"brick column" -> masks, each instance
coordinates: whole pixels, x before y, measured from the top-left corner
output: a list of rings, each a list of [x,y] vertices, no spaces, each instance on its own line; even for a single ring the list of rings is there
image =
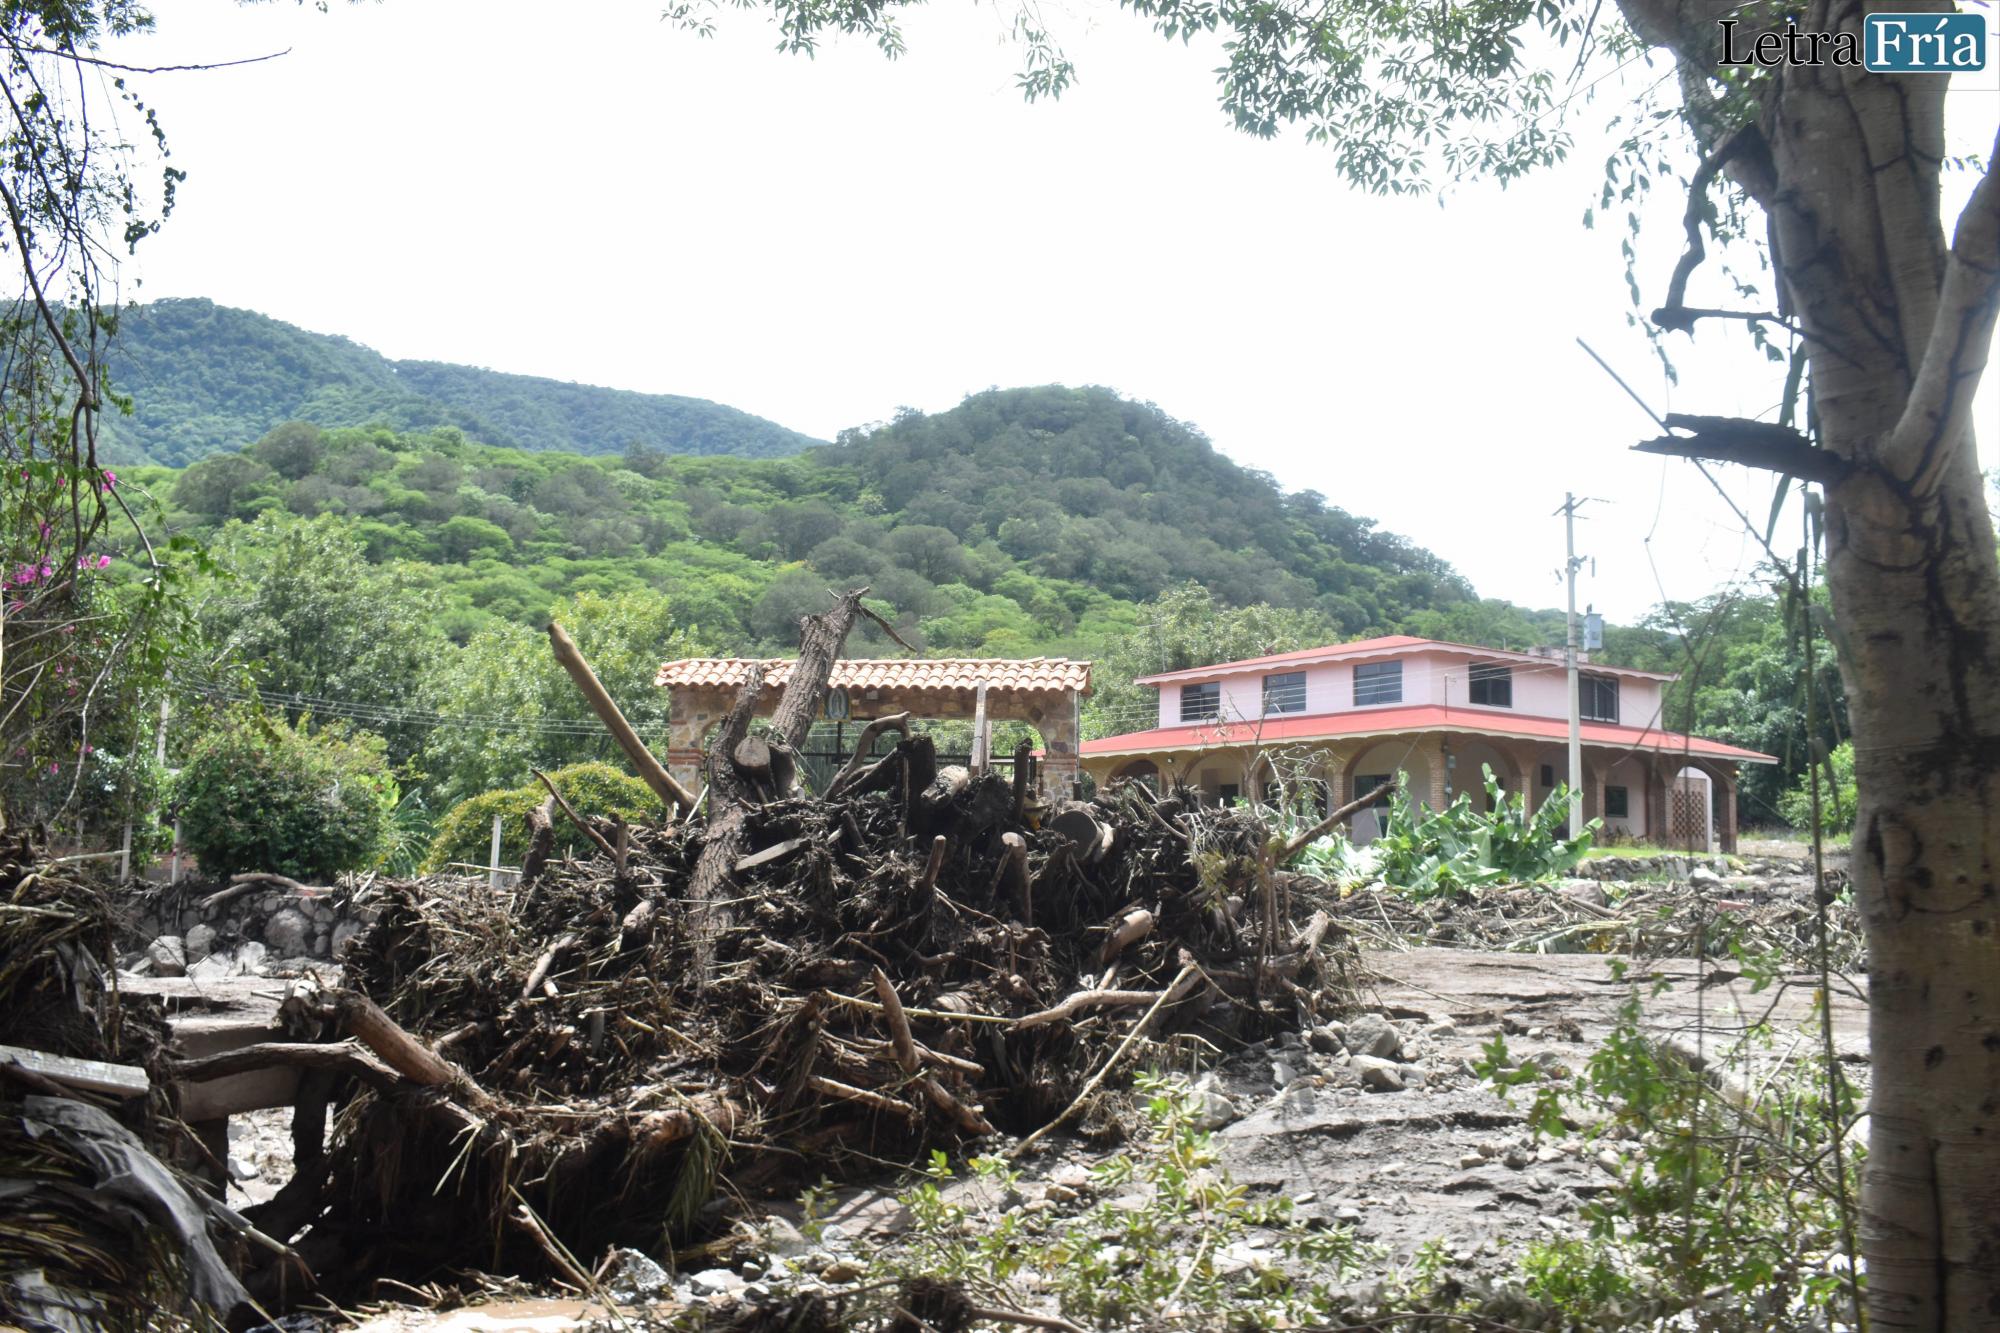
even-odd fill
[[[1734,772],[1723,770],[1715,775],[1717,794],[1716,822],[1718,847],[1723,853],[1736,853],[1738,836],[1737,817],[1737,780]]]
[[[1645,837],[1648,842],[1662,846],[1667,845],[1668,795],[1670,781],[1661,762],[1657,760],[1647,760],[1641,765],[1646,781],[1644,800],[1646,826]]]
[[[1442,810],[1449,804],[1444,794],[1448,775],[1445,766],[1445,738],[1440,735],[1428,740],[1422,748],[1430,771],[1428,793],[1419,793],[1432,810]]]
[[[711,711],[706,691],[699,692],[676,686],[670,688],[669,745],[666,762],[669,773],[691,791],[699,791],[702,785],[702,740],[708,726],[721,716]]]

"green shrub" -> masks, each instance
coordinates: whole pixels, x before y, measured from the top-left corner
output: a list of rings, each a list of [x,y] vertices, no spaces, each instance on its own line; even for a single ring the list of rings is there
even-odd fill
[[[1575,867],[1589,848],[1600,822],[1592,821],[1576,839],[1567,838],[1568,790],[1559,785],[1538,809],[1530,810],[1527,796],[1505,794],[1489,768],[1482,768],[1489,809],[1485,814],[1472,809],[1469,797],[1463,792],[1444,810],[1432,811],[1403,789],[1392,793],[1380,834],[1366,848],[1356,848],[1337,832],[1307,847],[1301,868],[1344,887],[1377,879],[1416,898],[1461,892],[1488,884],[1541,881],[1560,877]]]
[[[1832,770],[1833,782],[1829,784],[1824,767],[1820,773],[1820,788],[1822,831],[1831,834],[1850,833],[1854,827],[1856,810],[1856,783],[1852,742],[1844,742],[1828,754],[1828,765]],[[1793,789],[1782,794],[1779,799],[1779,811],[1784,820],[1795,829],[1809,833],[1812,827],[1810,786],[1811,776],[1809,772],[1802,775]]]
[[[435,873],[453,864],[489,865],[492,820],[497,813],[503,820],[501,860],[504,865],[519,865],[527,849],[529,813],[548,796],[538,781],[515,788],[491,790],[458,803],[443,817],[423,863],[424,872]],[[549,775],[566,800],[581,814],[617,815],[634,824],[656,820],[661,813],[660,801],[642,781],[603,763],[582,763],[556,770]],[[584,840],[559,814],[557,850],[573,853]]]
[[[208,873],[219,876],[245,870],[270,871],[312,882],[373,863],[383,846],[398,795],[379,737],[338,727],[298,730],[281,720],[246,711],[225,717],[217,729],[200,738],[173,787],[184,842]]]

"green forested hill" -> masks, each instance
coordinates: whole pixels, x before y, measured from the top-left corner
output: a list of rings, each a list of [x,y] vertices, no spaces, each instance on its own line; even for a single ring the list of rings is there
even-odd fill
[[[1155,704],[1129,681],[1145,673],[1390,631],[1511,647],[1560,641],[1562,616],[1483,599],[1434,555],[1310,494],[1287,494],[1158,409],[1101,389],[1050,386],[979,393],[947,413],[911,414],[786,458],[679,457],[642,447],[601,456],[484,446],[453,426],[417,431],[287,424],[184,469],[122,469],[118,485],[161,502],[170,528],[207,536],[220,568],[198,597],[207,662],[243,669],[272,703],[381,730],[431,803],[524,781],[528,770],[600,756],[605,743],[551,658],[539,629],[552,613],[572,627],[639,726],[658,729],[665,703],[649,685],[658,661],[683,654],[767,655],[794,650],[799,615],[825,608],[828,588],[870,587],[872,603],[920,652],[988,656],[1071,655],[1099,662],[1085,726],[1095,735],[1150,726]],[[1797,655],[1768,600],[1723,596],[1703,605],[1665,608],[1651,624],[1610,631],[1610,660],[1667,670],[1690,669],[1681,636],[1724,640],[1675,692],[1668,722],[1787,755],[1804,754],[1789,688]],[[1798,764],[1756,775],[1761,818]],[[861,654],[900,653],[874,625],[858,626],[851,644]]]
[[[446,602],[446,624],[461,639],[495,620],[533,624],[560,594],[648,589],[668,597],[719,651],[787,647],[798,615],[823,601],[827,587],[868,585],[906,632],[930,648],[1007,655],[1088,648],[1131,623],[1134,605],[1192,580],[1227,605],[1265,603],[1312,612],[1334,636],[1426,624],[1432,633],[1475,633],[1523,642],[1542,631],[1505,604],[1484,603],[1437,557],[1309,494],[1285,495],[1268,477],[1237,467],[1188,426],[1106,390],[1051,387],[986,392],[934,417],[909,412],[887,427],[844,434],[839,444],[780,459],[670,456],[644,447],[599,457],[474,445],[455,427],[400,433],[381,428],[324,431],[294,422],[179,472],[149,468],[131,474],[168,503],[175,524],[200,529],[282,514],[337,520],[377,563],[412,562]]]
[[[728,454],[764,458],[793,453],[818,441],[747,413],[701,399],[630,392],[433,362],[393,361],[345,338],[311,333],[265,316],[200,300],[162,300],[123,311],[108,357],[114,388],[134,400],[135,414],[107,421],[111,455],[121,460],[182,466],[242,446],[288,420],[308,421],[327,428],[385,425],[397,430],[425,430],[447,426],[496,445],[587,454],[617,453],[635,444],[674,454]]]

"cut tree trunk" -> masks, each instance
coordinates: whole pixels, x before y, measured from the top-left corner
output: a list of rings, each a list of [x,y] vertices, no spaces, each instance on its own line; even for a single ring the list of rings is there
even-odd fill
[[[737,759],[762,689],[762,673],[753,670],[710,745],[708,766],[710,775],[709,822],[689,887],[689,899],[700,906],[691,918],[698,961],[705,972],[712,962],[713,938],[732,918],[721,900],[744,854],[745,823],[754,797],[757,769],[739,767]],[[772,740],[793,753],[802,745],[814,719],[819,715],[833,664],[839,656],[865,590],[840,595],[829,612],[801,619],[801,648],[769,725]]]
[[[1850,869],[1869,948],[1872,1082],[1861,1230],[1870,1324],[1875,1331],[2000,1329],[2000,682],[2000,568],[1969,416],[2000,309],[2000,185],[1980,179],[1946,246],[1940,200],[1945,80],[1797,64],[1768,82],[1754,150],[1730,156],[1728,177],[1768,213],[1784,302],[1806,334],[1817,442],[1832,458],[1824,493],[1827,581],[1854,745],[1859,798]],[[1695,125],[1723,123],[1714,79],[1719,17],[1736,11],[1724,0],[1620,0],[1621,10],[1648,41],[1674,50]],[[1861,34],[1862,6],[1818,0],[1796,18],[1800,32]],[[1951,5],[1922,0],[1911,8],[1943,14]]]

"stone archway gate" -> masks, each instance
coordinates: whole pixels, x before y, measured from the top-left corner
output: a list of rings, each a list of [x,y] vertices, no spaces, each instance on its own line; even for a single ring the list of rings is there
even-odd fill
[[[1079,772],[1080,700],[1089,694],[1092,662],[1038,657],[1034,659],[842,659],[833,664],[828,688],[843,695],[849,720],[859,722],[906,711],[915,719],[974,720],[983,688],[986,718],[990,721],[1022,721],[1035,728],[1045,745],[1038,772],[1044,795],[1068,795]],[[668,771],[691,788],[699,787],[705,737],[722,720],[751,671],[762,671],[765,688],[758,715],[774,710],[793,663],[788,659],[699,658],[665,662],[654,683],[670,692]]]

